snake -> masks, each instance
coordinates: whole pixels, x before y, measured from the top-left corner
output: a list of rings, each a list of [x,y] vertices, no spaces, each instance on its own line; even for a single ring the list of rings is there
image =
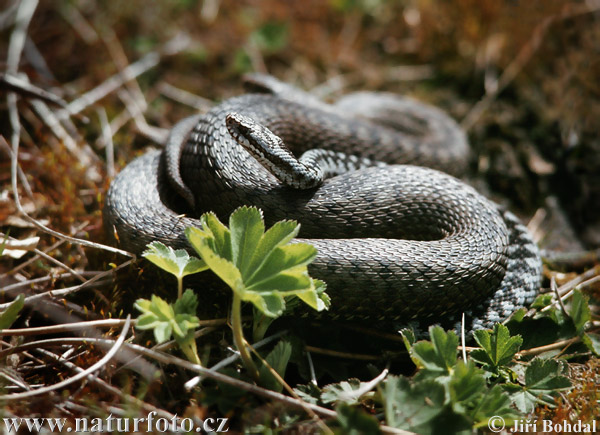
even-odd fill
[[[266,226],[288,218],[301,224],[298,241],[313,244],[319,253],[308,269],[311,276],[325,281],[332,305],[326,316],[333,320],[362,324],[455,325],[465,316],[468,331],[492,326],[533,301],[539,290],[541,273],[540,253],[528,230],[513,213],[498,205],[455,176],[465,173],[470,153],[467,137],[456,121],[440,109],[411,98],[384,92],[354,92],[331,104],[271,76],[256,74],[246,77],[248,93],[224,100],[205,113],[195,114],[174,125],[163,149],[149,151],[129,163],[111,182],[103,210],[105,227],[121,247],[140,254],[152,240],[174,247],[192,250],[185,236],[185,228],[200,225],[199,215],[211,210],[223,221],[239,206],[255,206],[262,211]]]

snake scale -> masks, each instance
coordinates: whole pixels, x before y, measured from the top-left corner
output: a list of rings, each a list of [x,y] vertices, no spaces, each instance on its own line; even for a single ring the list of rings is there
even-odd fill
[[[158,240],[176,248],[188,248],[183,229],[198,224],[198,215],[211,209],[223,220],[240,205],[253,205],[263,210],[267,226],[281,219],[297,219],[301,224],[300,238],[318,248],[317,258],[309,267],[310,275],[325,280],[332,303],[329,317],[354,322],[442,323],[454,326],[463,312],[467,314],[468,329],[487,327],[532,301],[540,286],[541,262],[538,249],[517,218],[448,173],[461,174],[465,169],[469,149],[465,135],[450,117],[438,109],[410,99],[386,93],[355,93],[329,105],[270,76],[252,76],[247,80],[253,92],[223,101],[205,114],[194,115],[174,125],[164,150],[148,152],[127,165],[111,183],[104,207],[104,220],[110,234],[116,234],[121,247],[140,253],[150,241]],[[300,189],[274,175],[275,171],[242,146],[244,130],[231,125],[236,118],[246,119],[269,137],[280,138],[286,147],[273,151],[276,163],[282,156],[300,155],[312,149],[326,150],[319,162],[302,157],[300,161],[321,165],[329,175],[318,186]]]

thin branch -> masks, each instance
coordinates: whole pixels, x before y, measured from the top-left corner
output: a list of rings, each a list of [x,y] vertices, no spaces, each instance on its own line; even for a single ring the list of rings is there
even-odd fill
[[[11,34],[10,39],[7,56],[7,61],[6,72],[10,75],[17,75],[20,60],[27,36],[27,30],[32,18],[38,3],[38,0],[22,0],[19,5],[16,15],[15,22],[15,28]]]
[[[112,76],[101,84],[84,94],[80,97],[69,104],[65,114],[61,115],[66,117],[78,113],[120,88],[127,82],[134,79],[154,67],[159,63],[162,54],[172,55],[186,48],[189,43],[189,39],[179,34],[164,45],[162,50],[150,52],[137,61],[129,65],[123,70]]]
[[[156,407],[136,397],[124,392],[120,389],[113,386],[108,383],[94,374],[87,374],[87,380],[97,385],[106,391],[119,397],[124,401],[131,402],[142,409],[147,412],[155,411],[157,415],[169,419],[173,419],[174,415],[165,410]],[[71,362],[64,359],[64,357],[43,349],[37,349],[37,352],[41,353],[45,356],[50,358],[79,374],[83,372],[84,370]]]
[[[102,108],[98,108],[97,112],[101,127],[102,133],[101,140],[105,147],[106,165],[108,178],[112,180],[116,174],[115,167],[114,153],[113,134],[109,123],[106,111],[102,106]]]
[[[25,174],[22,169],[18,163],[17,170],[19,179],[25,190],[25,192],[29,200],[33,202],[33,192]],[[6,153],[9,158],[12,159],[12,150],[3,135],[0,134],[0,146]]]
[[[158,86],[158,91],[164,96],[182,104],[186,105],[203,112],[208,111],[214,104],[211,100],[201,97],[182,89],[178,88],[166,82],[161,82]]]
[[[34,98],[62,108],[67,108],[67,103],[62,98],[32,84],[27,80],[24,79],[20,76],[15,76],[0,73],[0,87],[13,91],[19,94]]]
[[[279,384],[293,397],[298,400],[302,402],[307,403],[307,402],[302,401],[298,395],[272,366],[257,352],[255,348],[248,344],[249,347],[254,354],[269,371]],[[308,407],[304,407],[304,411],[313,419],[319,427],[323,433],[329,434],[333,434],[333,431],[328,427],[326,425],[312,409]]]
[[[354,400],[371,391],[380,383],[386,378],[389,372],[389,368],[387,366],[379,375],[370,381],[365,383],[363,386],[355,390],[349,391],[343,391],[338,397],[342,400]]]
[[[72,274],[68,273],[60,273],[62,274],[52,275],[52,274],[41,277],[30,279],[12,284],[5,286],[2,290],[5,294],[12,291],[20,289],[24,287],[28,287],[41,283],[56,280],[68,278],[72,277]],[[80,273],[83,276],[93,277],[97,275],[97,274],[106,273],[106,271],[85,271]],[[11,275],[12,270],[5,274],[0,275],[0,277],[5,277]]]
[[[101,319],[103,320],[86,321],[39,327],[33,327],[14,329],[6,329],[0,330],[0,336],[29,336],[51,334],[74,331],[82,329],[101,328],[111,328],[124,325],[127,321],[127,319]]]
[[[48,297],[54,297],[65,296],[91,286],[91,285],[104,278],[114,273],[120,269],[129,266],[134,260],[132,259],[120,264],[116,268],[100,273],[92,278],[78,285],[62,289],[51,290],[41,293],[29,296],[25,298],[25,304],[30,304],[35,301]],[[6,309],[11,303],[6,303],[4,304],[0,304],[0,309]]]
[[[556,299],[560,306],[563,313],[564,314],[568,317],[570,317],[565,306],[563,301],[558,291],[558,287],[556,283],[555,277],[553,276],[550,283],[551,290],[555,293]]]
[[[40,256],[36,254],[27,260],[22,262],[13,268],[9,271],[0,275],[0,277],[5,277],[10,275],[14,276],[17,272],[23,269],[32,263],[38,260]],[[42,252],[47,253],[51,252],[59,247],[66,242],[64,240],[59,240],[50,246],[45,248]],[[88,224],[88,221],[82,223],[75,228],[74,233],[76,234]],[[80,272],[81,275],[85,275],[86,272]],[[63,276],[71,276],[71,274],[60,275]],[[7,291],[8,287],[4,287],[4,291]]]
[[[43,394],[63,388],[76,382],[90,375],[106,365],[117,353],[125,341],[126,335],[131,323],[130,317],[129,316],[117,340],[113,342],[112,346],[107,354],[97,362],[88,368],[80,372],[76,375],[55,384],[44,387],[34,390],[24,392],[5,395],[0,395],[0,401],[20,400]]]
[[[518,358],[532,355],[536,355],[552,350],[560,349],[569,347],[571,344],[579,342],[581,338],[577,336],[570,339],[562,340],[557,342],[542,346],[525,350],[518,352],[515,356]]]

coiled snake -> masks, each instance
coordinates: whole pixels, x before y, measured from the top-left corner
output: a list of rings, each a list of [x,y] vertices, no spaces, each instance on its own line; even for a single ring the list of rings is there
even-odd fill
[[[526,230],[510,212],[500,211],[499,207],[456,178],[428,166],[459,174],[464,170],[468,151],[465,135],[451,118],[433,107],[391,94],[357,93],[344,98],[335,105],[326,104],[268,76],[253,76],[248,81],[255,92],[226,100],[207,113],[186,118],[173,128],[164,151],[151,151],[128,164],[112,182],[104,207],[104,218],[109,232],[116,231],[121,247],[140,253],[148,242],[158,240],[174,247],[188,247],[183,229],[199,222],[193,217],[211,209],[223,220],[240,205],[254,205],[263,210],[267,226],[281,219],[297,219],[301,224],[300,236],[318,249],[318,256],[309,269],[312,276],[325,280],[333,303],[329,316],[351,321],[443,322],[452,325],[463,312],[467,312],[468,328],[480,328],[502,320],[534,298],[539,287],[541,270],[539,252]],[[314,148],[298,161],[285,147],[299,155]]]

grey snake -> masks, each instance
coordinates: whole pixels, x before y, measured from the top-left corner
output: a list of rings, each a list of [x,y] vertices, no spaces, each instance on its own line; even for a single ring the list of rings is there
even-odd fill
[[[183,232],[187,226],[199,225],[197,217],[205,211],[213,211],[223,220],[240,205],[255,205],[263,211],[267,226],[281,219],[297,219],[301,224],[300,237],[317,248],[319,254],[309,269],[312,276],[325,280],[332,303],[330,318],[353,322],[439,323],[454,325],[464,311],[467,315],[468,329],[487,327],[533,300],[540,286],[541,262],[537,246],[515,216],[476,192],[473,188],[445,172],[460,174],[465,170],[469,148],[464,133],[450,117],[438,109],[397,95],[378,93],[356,93],[343,98],[335,104],[326,104],[295,88],[268,76],[255,76],[248,79],[253,92],[223,101],[205,114],[194,115],[174,125],[164,151],[151,151],[129,163],[112,182],[104,205],[104,221],[110,234],[116,233],[121,247],[139,253],[154,239],[177,248],[189,248]],[[279,177],[273,168],[245,148],[246,137],[260,141],[263,133],[286,145],[273,151],[270,161],[294,157],[307,153],[299,159],[302,168],[322,166],[326,175],[312,186],[294,186],[295,181]],[[250,122],[249,132],[239,122]]]

